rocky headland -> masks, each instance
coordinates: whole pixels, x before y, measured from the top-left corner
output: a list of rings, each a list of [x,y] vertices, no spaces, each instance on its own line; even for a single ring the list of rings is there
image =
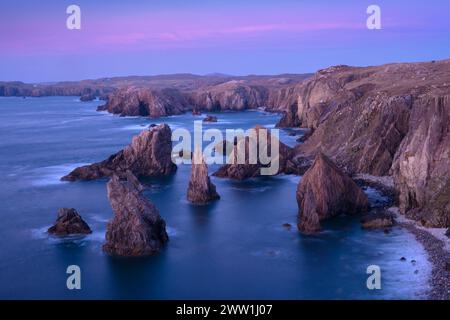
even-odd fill
[[[310,162],[318,152],[323,152],[348,174],[366,174],[376,176],[392,176],[398,197],[400,211],[430,227],[450,227],[450,221],[450,116],[450,60],[433,62],[393,64],[374,67],[360,67],[338,66],[318,71],[313,77],[295,86],[283,103],[288,106],[279,126],[299,126],[313,130],[311,136],[295,148],[294,161]]]

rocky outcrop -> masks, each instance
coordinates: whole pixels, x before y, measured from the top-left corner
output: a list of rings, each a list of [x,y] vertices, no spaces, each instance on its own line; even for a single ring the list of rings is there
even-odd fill
[[[135,176],[128,170],[121,178],[117,175],[113,175],[107,186],[108,197],[115,217],[107,224],[106,238],[106,242],[103,247],[104,251],[112,255],[121,256],[145,256],[154,254],[161,250],[165,244],[169,239],[167,234],[165,221],[161,217],[156,207],[142,195],[143,188]]]
[[[450,177],[447,168],[449,164],[448,151],[450,147],[449,136],[450,121],[449,116],[450,60],[424,63],[394,64],[375,67],[359,68],[344,66],[333,67],[317,72],[312,78],[296,86],[290,97],[286,98],[291,104],[297,101],[297,110],[291,110],[291,118],[300,120],[300,125],[313,130],[312,135],[303,143],[296,147],[294,158],[312,158],[319,152],[326,152],[339,167],[349,174],[362,173],[377,176],[393,175],[398,194],[401,212],[412,218],[420,220],[427,226],[450,226],[450,214],[449,198],[450,190]]]
[[[261,126],[257,126],[254,128],[257,135],[256,139],[254,140],[256,148],[252,150],[249,136],[236,140],[232,151],[228,158],[228,163],[219,168],[213,175],[219,177],[241,180],[262,175],[261,174],[261,169],[273,166],[275,162],[278,162],[278,169],[270,175],[274,175],[282,173],[286,171],[288,162],[292,155],[292,149],[286,145],[279,141],[278,142],[279,147],[275,154],[271,154],[272,143],[271,135],[268,129]],[[261,154],[269,155],[272,161],[268,164],[262,163],[260,157]],[[267,139],[265,144],[261,143],[260,136],[260,130],[265,131]],[[244,158],[240,160],[238,156],[240,150],[245,150]],[[257,162],[251,161],[253,155]],[[257,154],[250,155],[250,150]],[[224,143],[224,147],[226,147],[226,143]]]
[[[209,87],[199,89],[191,93],[190,100],[193,106],[197,108],[210,111],[233,110],[235,111],[249,109],[254,109],[265,106],[268,100],[268,90],[265,86],[251,85],[247,84],[244,80],[232,80],[221,84]]]
[[[382,209],[378,209],[373,212],[371,212],[362,218],[361,222],[362,226],[362,228],[367,229],[383,229],[388,228],[394,226],[396,222],[394,216],[390,213]]]
[[[331,160],[327,158],[324,154],[320,153],[317,156],[311,168],[305,173],[300,182],[297,189],[297,200],[299,209],[298,228],[301,232],[309,234],[321,230],[320,221],[342,214],[352,215],[365,212],[369,209],[369,203],[367,197],[351,178],[342,173]]]
[[[258,76],[235,77],[227,76],[213,76],[174,75],[167,78],[149,78],[139,81],[130,81],[128,85],[120,87],[108,96],[108,102],[97,110],[106,111],[124,116],[143,116],[158,117],[178,114],[192,110],[193,115],[200,115],[202,111],[218,111],[231,110],[236,111],[249,109],[264,108],[274,111],[280,111],[285,107],[281,103],[288,93],[288,88],[310,76],[308,75]]]
[[[65,181],[90,180],[111,176],[115,173],[122,173],[129,170],[135,175],[139,177],[144,176],[150,176],[169,175],[176,171],[176,165],[172,162],[171,153],[172,147],[170,127],[166,124],[162,124],[142,131],[138,136],[133,137],[132,143],[120,151],[101,162],[77,168],[61,179]]]
[[[208,175],[208,168],[205,162],[200,150],[197,150],[194,154],[191,175],[189,183],[187,195],[187,199],[191,202],[195,204],[205,204],[213,200],[219,199],[220,197],[216,191],[215,185],[210,181],[210,177]]]
[[[82,218],[75,209],[71,208],[61,208],[58,212],[57,219],[54,225],[48,229],[48,233],[52,235],[59,236],[65,236],[77,234],[88,234],[92,233],[92,231],[86,222]]]
[[[118,114],[122,116],[138,116],[159,117],[184,113],[188,105],[184,95],[179,90],[167,88],[158,90],[154,89],[126,87],[118,90],[108,96],[108,100],[105,105],[98,107],[97,111],[107,111],[114,114]]]
[[[90,93],[85,93],[80,96],[80,101],[84,102],[91,101],[95,100],[96,98],[96,96],[94,92],[88,92]]]
[[[217,122],[218,120],[216,116],[208,115],[203,119],[203,122]]]

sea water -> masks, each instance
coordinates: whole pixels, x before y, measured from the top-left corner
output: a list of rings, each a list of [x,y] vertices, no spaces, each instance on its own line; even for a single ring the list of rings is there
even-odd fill
[[[296,231],[297,206],[295,194],[300,177],[290,175],[256,178],[240,182],[212,177],[221,199],[205,206],[194,206],[185,199],[191,166],[181,164],[173,176],[144,180],[148,187],[145,194],[158,208],[166,222],[170,240],[164,250],[157,255],[145,258],[113,258],[102,252],[106,225],[113,215],[106,193],[106,179],[84,182],[60,182],[60,178],[78,166],[102,160],[129,144],[132,137],[152,123],[166,123],[173,129],[181,127],[192,131],[194,121],[203,118],[189,114],[153,119],[135,117],[126,118],[95,111],[100,102],[80,102],[77,97],[4,98],[0,99],[0,230],[0,299],[38,298],[75,299],[378,299],[400,299],[423,298],[428,286],[430,266],[423,248],[407,230],[395,228],[389,233],[362,230],[358,217],[340,217],[323,223],[323,231],[315,236],[303,236]],[[62,207],[75,207],[94,231],[86,237],[55,238],[48,235],[45,230],[55,221],[57,210]],[[209,128],[248,129],[258,124],[273,128],[281,115],[257,111],[216,113],[219,122],[204,124]],[[78,265],[81,269],[81,290],[68,290],[66,285],[68,265]],[[381,267],[381,290],[368,290],[366,282],[369,275],[366,271],[371,264]],[[281,130],[280,139],[292,147],[298,137],[291,135],[294,130]],[[376,189],[365,189],[374,205],[387,200]],[[219,167],[213,164],[209,169],[211,173]],[[292,225],[290,229],[285,227],[286,222]]]

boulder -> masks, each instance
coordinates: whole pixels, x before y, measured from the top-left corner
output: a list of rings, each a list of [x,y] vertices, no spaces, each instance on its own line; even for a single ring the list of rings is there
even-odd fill
[[[142,195],[143,186],[139,182],[137,178],[128,170],[126,173],[121,176],[114,174],[107,185],[107,193],[115,217],[108,223],[103,250],[109,254],[119,256],[145,256],[154,254],[160,251],[169,239],[167,234],[165,221],[161,217],[158,210],[147,198]]]
[[[142,131],[138,136],[133,137],[132,143],[120,151],[101,162],[77,168],[67,175],[61,178],[64,181],[91,180],[111,176],[115,173],[125,172],[129,170],[138,177],[145,176],[152,176],[169,175],[176,171],[176,166],[172,161],[171,154],[172,144],[170,127],[166,124],[162,124]]]
[[[52,235],[60,236],[64,236],[76,234],[88,234],[93,233],[88,225],[82,218],[75,209],[71,208],[61,208],[58,212],[57,219],[54,225],[48,229],[48,233]]]
[[[319,153],[310,169],[305,173],[300,182],[297,189],[297,200],[299,209],[298,228],[301,232],[307,233],[313,233],[321,230],[320,221],[342,214],[347,214],[352,215],[365,212],[369,209],[369,204],[367,196],[363,192],[350,177],[346,176],[332,161],[323,154]]]
[[[390,213],[387,212],[383,210],[377,210],[373,212],[371,212],[362,218],[361,222],[362,224],[362,228],[367,229],[382,229],[394,226],[396,222],[394,216]]]
[[[208,175],[208,168],[201,153],[198,149],[194,154],[191,175],[189,183],[187,195],[187,199],[191,202],[195,204],[205,204],[213,200],[219,199],[220,197],[216,191],[215,185],[210,181],[210,177]]]
[[[217,122],[218,120],[216,116],[208,115],[203,119],[203,122]]]

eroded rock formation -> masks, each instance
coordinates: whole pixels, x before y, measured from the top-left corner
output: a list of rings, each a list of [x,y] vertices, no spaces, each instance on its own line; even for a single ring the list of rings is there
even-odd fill
[[[394,217],[393,214],[386,211],[382,209],[377,209],[363,217],[361,221],[362,227],[362,228],[367,229],[381,229],[388,228],[394,226],[396,222]]]
[[[450,127],[450,60],[424,63],[392,64],[374,67],[360,68],[344,66],[332,67],[318,72],[310,79],[294,87],[284,103],[291,106],[297,102],[297,108],[286,109],[290,115],[284,117],[286,123],[280,125],[300,125],[314,131],[303,144],[296,147],[294,158],[308,159],[322,151],[329,155],[338,166],[348,173],[360,173],[382,176],[392,175],[398,192],[401,212],[411,217],[422,221],[424,225],[445,227],[450,225],[450,175],[449,171]]]
[[[48,233],[52,235],[60,236],[64,236],[78,234],[88,234],[93,233],[88,225],[82,218],[75,209],[71,208],[61,208],[58,212],[57,219],[54,225],[48,229]]]
[[[142,194],[143,187],[131,172],[127,171],[126,173],[120,176],[114,174],[107,185],[108,197],[115,217],[107,224],[106,238],[106,242],[103,247],[104,251],[112,255],[123,256],[145,256],[154,254],[161,250],[165,244],[169,239],[167,234],[165,221],[161,217],[157,208],[147,199]]]
[[[187,195],[187,199],[191,202],[195,204],[205,204],[213,200],[219,199],[220,197],[217,192],[214,184],[210,181],[210,177],[208,175],[208,168],[205,162],[200,150],[196,150],[194,154],[191,175],[189,183]]]
[[[166,88],[157,90],[157,89],[127,87],[118,90],[108,96],[108,100],[105,105],[98,107],[97,110],[101,111],[105,110],[111,113],[126,116],[140,116],[159,117],[180,114],[184,112],[188,104],[183,94],[177,89]]]
[[[234,142],[233,150],[229,156],[229,162],[217,170],[213,175],[218,177],[242,180],[253,177],[260,176],[262,168],[266,168],[272,167],[276,171],[266,175],[274,175],[285,172],[287,167],[288,162],[292,155],[292,149],[278,140],[277,140],[279,148],[278,149],[273,146],[274,150],[274,154],[271,154],[272,144],[272,139],[269,130],[261,126],[257,126],[254,128],[257,135],[252,143],[249,137],[238,139]],[[269,164],[262,162],[259,155],[267,155],[271,157],[271,161]],[[260,130],[266,133],[266,143],[261,143],[260,136]],[[244,151],[242,159],[239,158],[239,149]],[[223,143],[223,148],[226,148],[226,143]],[[276,161],[278,163],[278,167],[274,166]],[[252,144],[256,146],[256,148],[251,147]],[[251,161],[254,156],[255,161]]]
[[[300,182],[297,189],[297,199],[299,210],[298,229],[302,232],[307,234],[316,232],[320,230],[320,221],[342,214],[346,214],[350,215],[365,212],[369,209],[369,203],[367,198],[363,191],[358,187],[354,181],[339,170],[334,163],[323,154],[319,152],[311,168],[305,173]]]
[[[142,131],[139,135],[133,137],[132,143],[120,151],[101,162],[77,168],[61,179],[66,181],[87,180],[91,180],[101,178],[129,170],[135,175],[139,177],[144,176],[149,176],[168,175],[176,171],[176,165],[172,162],[171,155],[172,144],[170,127],[166,124],[161,124]]]

